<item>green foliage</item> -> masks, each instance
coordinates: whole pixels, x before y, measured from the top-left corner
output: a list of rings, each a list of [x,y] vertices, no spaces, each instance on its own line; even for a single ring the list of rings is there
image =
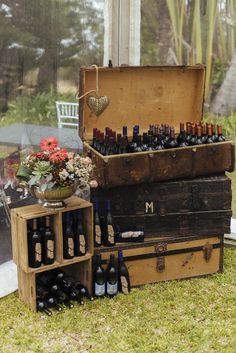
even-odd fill
[[[215,124],[222,125],[223,131],[223,133],[227,139],[235,141],[236,139],[236,115],[232,115],[228,117],[218,117],[212,114],[206,114],[203,121]]]
[[[208,277],[187,280],[163,282],[134,289],[128,296],[120,294],[112,299],[106,298],[92,302],[86,301],[84,306],[76,305],[72,310],[66,309],[61,313],[56,312],[50,317],[37,313],[32,312],[19,300],[16,292],[0,300],[0,311],[1,315],[0,336],[1,352],[8,353],[25,353],[29,352],[48,353],[157,353],[235,353],[236,341],[235,331],[236,323],[236,300],[236,249],[225,248],[225,267],[223,275],[219,273]]]
[[[71,102],[76,102],[75,95],[70,93],[61,95],[60,94],[46,93],[40,93],[34,96],[19,96],[15,99],[9,102],[9,109],[6,114],[2,115],[0,122],[0,126],[7,125],[15,123],[26,123],[31,124],[53,126],[57,126],[57,120],[55,102],[59,100]]]

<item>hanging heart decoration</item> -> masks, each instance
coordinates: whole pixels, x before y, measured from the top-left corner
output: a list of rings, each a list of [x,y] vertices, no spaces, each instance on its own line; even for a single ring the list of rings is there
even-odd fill
[[[102,114],[104,110],[108,107],[109,103],[109,99],[106,95],[102,96],[99,95],[98,86],[98,69],[97,65],[91,65],[92,68],[93,66],[96,70],[96,90],[91,90],[79,97],[77,95],[78,100],[79,100],[92,93],[93,91],[96,94],[88,96],[86,101],[88,106],[89,107],[91,112],[95,114],[97,117],[101,114]]]
[[[91,96],[87,97],[87,104],[91,111],[93,113],[98,117],[107,107],[109,104],[109,99],[107,96],[89,95]]]

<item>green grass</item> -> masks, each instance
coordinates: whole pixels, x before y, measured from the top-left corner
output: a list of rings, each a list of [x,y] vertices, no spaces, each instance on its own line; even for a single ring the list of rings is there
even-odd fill
[[[135,289],[127,297],[121,294],[113,299],[107,298],[93,302],[86,302],[85,306],[77,306],[71,310],[67,309],[62,313],[55,313],[51,318],[39,313],[32,313],[18,298],[17,292],[0,300],[0,353],[7,353],[131,353],[189,353],[193,352],[222,353],[234,353],[236,345],[236,248],[225,248],[225,270],[223,274],[215,274],[206,278],[199,278],[188,280],[164,282]]]

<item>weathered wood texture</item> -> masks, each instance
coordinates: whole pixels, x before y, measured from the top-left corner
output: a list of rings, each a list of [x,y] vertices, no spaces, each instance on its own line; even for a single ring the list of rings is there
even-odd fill
[[[37,277],[39,273],[34,272],[30,273],[24,272],[18,265],[17,269],[18,277],[18,289],[19,297],[31,310],[36,311],[36,293]],[[89,258],[85,259],[81,262],[73,264],[66,266],[60,266],[62,270],[66,272],[69,276],[73,276],[76,281],[79,281],[85,285],[88,289],[91,294],[92,292],[92,261],[91,256]]]
[[[67,207],[59,211],[48,210],[37,204],[18,208],[11,210],[12,234],[13,260],[24,272],[40,272],[62,266],[76,263],[90,259],[93,253],[93,209],[91,203],[75,197],[66,200]],[[51,215],[51,222],[55,235],[55,262],[50,265],[43,265],[38,268],[30,268],[28,264],[28,254],[27,231],[27,225],[32,219],[46,216],[47,215]],[[63,258],[63,240],[62,219],[64,212],[71,211],[81,209],[83,213],[84,224],[87,236],[87,251],[85,255],[80,257],[76,257],[68,260]]]
[[[185,122],[189,121],[196,122],[200,121],[202,117],[202,111],[205,75],[205,68],[201,64],[196,66],[148,67],[135,67],[99,68],[99,95],[107,95],[110,99],[110,106],[98,117],[91,113],[83,98],[80,102],[80,136],[85,142],[85,147],[89,152],[96,167],[95,176],[100,186],[104,188],[109,188],[122,185],[129,185],[147,182],[162,181],[180,178],[193,178],[199,176],[215,174],[226,171],[233,172],[235,163],[234,144],[230,141],[209,145],[191,146],[180,148],[150,152],[145,152],[104,157],[93,149],[90,145],[92,137],[92,131],[95,126],[103,131],[107,125],[120,133],[123,125],[127,125],[130,134],[134,125],[140,125],[140,133],[147,131],[149,124],[167,123],[174,126],[178,131],[180,121]],[[80,95],[85,93],[95,88],[95,70],[91,68],[81,68],[80,83]]]
[[[168,280],[187,278],[208,275],[217,272],[223,271],[223,236],[212,236],[199,239],[197,238],[186,238],[181,240],[177,240],[172,238],[166,239],[158,238],[144,242],[146,243],[136,245],[128,244],[119,244],[112,249],[106,248],[99,248],[95,249],[95,254],[101,253],[104,266],[108,263],[110,254],[113,253],[117,258],[118,249],[123,249],[124,259],[129,272],[131,284],[132,287],[139,286],[145,284]]]
[[[160,183],[154,183],[135,185],[123,187],[118,187],[106,190],[100,188],[92,190],[92,199],[97,198],[99,202],[99,208],[102,216],[105,216],[105,204],[106,200],[111,199],[113,220],[117,231],[140,230],[144,230],[145,237],[162,236],[164,237],[169,236],[181,237],[185,236],[221,234],[230,232],[231,206],[232,193],[231,190],[231,181],[226,175],[203,178],[191,180],[172,181]]]

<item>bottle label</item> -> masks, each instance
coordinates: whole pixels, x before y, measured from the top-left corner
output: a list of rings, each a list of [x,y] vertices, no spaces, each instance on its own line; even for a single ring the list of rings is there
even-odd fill
[[[113,295],[117,294],[118,290],[118,283],[112,284],[111,285],[108,281],[107,283],[107,294],[109,295]]]
[[[144,234],[144,232],[142,231],[127,231],[129,232],[124,232],[119,234],[121,238],[125,239],[126,238],[138,238],[139,236],[143,236]]]
[[[99,225],[95,225],[95,242],[100,245],[101,245],[101,229]]]
[[[47,240],[47,257],[50,259],[54,259],[54,241],[52,240]]]
[[[128,294],[129,290],[128,289],[128,282],[125,276],[121,276],[120,278],[121,282],[121,289],[124,294]]]
[[[108,225],[108,240],[110,244],[114,244],[115,242],[115,236],[114,229],[112,225]]]
[[[73,238],[68,238],[68,254],[73,257],[74,255],[74,243]]]
[[[95,281],[95,296],[104,296],[105,294],[105,283],[101,285],[96,283]]]
[[[86,245],[85,238],[84,234],[80,234],[79,237],[79,249],[82,254],[85,254],[86,251],[85,246]]]
[[[37,242],[36,244],[35,242],[35,261],[40,262],[42,261],[42,250],[41,243]]]

